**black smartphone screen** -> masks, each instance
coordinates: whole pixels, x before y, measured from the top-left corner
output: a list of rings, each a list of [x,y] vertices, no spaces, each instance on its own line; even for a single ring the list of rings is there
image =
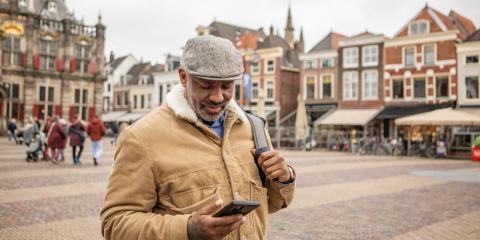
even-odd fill
[[[214,214],[213,217],[220,217],[238,214],[246,215],[261,205],[258,202],[250,201],[234,200]]]

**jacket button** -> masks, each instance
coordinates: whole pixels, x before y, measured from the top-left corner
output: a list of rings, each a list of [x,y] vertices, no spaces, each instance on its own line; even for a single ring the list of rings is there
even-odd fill
[[[241,238],[241,240],[247,240],[246,236],[244,235],[242,235]]]
[[[240,193],[238,192],[239,191],[235,192],[235,197],[238,198],[240,197]]]

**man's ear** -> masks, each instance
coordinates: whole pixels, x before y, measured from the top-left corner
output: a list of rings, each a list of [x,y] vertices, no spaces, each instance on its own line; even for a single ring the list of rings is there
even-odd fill
[[[186,88],[188,79],[187,73],[186,73],[185,69],[181,68],[179,68],[178,71],[179,76],[181,85],[185,88]]]

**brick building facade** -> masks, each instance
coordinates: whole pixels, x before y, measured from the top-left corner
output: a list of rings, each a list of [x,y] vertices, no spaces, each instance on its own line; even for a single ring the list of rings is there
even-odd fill
[[[337,107],[338,94],[337,90],[339,81],[338,78],[338,68],[339,64],[338,59],[338,45],[339,41],[346,38],[346,36],[335,32],[331,32],[321,40],[307,53],[300,55],[300,89],[305,100],[306,110],[307,110],[311,123],[328,111]]]
[[[384,91],[386,107],[384,113],[379,116],[389,125],[390,130],[394,130],[393,119],[404,116],[431,110],[455,104],[458,94],[457,56],[456,49],[456,43],[461,41],[475,30],[474,24],[468,19],[452,11],[448,16],[426,5],[420,12],[398,31],[393,38],[385,40],[385,56]]]

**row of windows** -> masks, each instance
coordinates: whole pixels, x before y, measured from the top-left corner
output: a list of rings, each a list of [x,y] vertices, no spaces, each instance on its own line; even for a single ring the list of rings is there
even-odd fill
[[[369,100],[373,100],[378,98],[378,70],[367,70],[362,72],[362,99]],[[343,75],[343,98],[346,100],[354,100],[358,99],[359,95],[358,90],[359,92],[359,83],[358,85],[359,78],[357,70],[352,72],[345,72]]]
[[[265,83],[265,100],[274,100],[274,88],[275,88],[273,80],[266,80]],[[254,100],[258,99],[260,87],[258,81],[252,81],[250,92],[252,100]]]
[[[139,95],[133,95],[133,108],[136,109],[145,109],[145,95],[143,94]],[[148,97],[147,102],[147,108],[151,108],[152,106],[152,96],[153,95],[149,94],[146,96]],[[138,105],[137,106],[138,100],[138,99],[140,100],[140,104]]]
[[[314,99],[318,97],[318,98],[323,99],[328,99],[333,97],[332,93],[333,91],[332,87],[333,89],[332,81],[333,75],[322,75],[320,78],[320,82],[317,82],[315,76],[307,76],[305,80],[305,85],[304,89],[306,99]],[[317,91],[317,84],[319,84],[321,88],[320,92],[320,96],[318,96]]]
[[[319,60],[321,64],[320,63],[320,68],[330,68],[334,66],[334,63],[333,58],[325,58]],[[304,63],[304,69],[315,69],[317,68],[318,60],[305,60]]]
[[[480,99],[479,76],[467,76],[465,79],[465,95],[466,99]],[[444,77],[437,77],[435,82],[435,93],[437,98],[449,98],[449,80],[446,76]],[[426,87],[425,78],[414,78],[414,85],[413,98],[426,98]],[[392,95],[393,99],[403,99],[405,95],[404,86],[404,79],[394,79],[392,82]]]
[[[363,46],[362,49],[362,66],[377,66],[379,61],[379,49],[378,45],[371,45],[367,46]],[[343,51],[343,67],[346,68],[354,68],[359,66],[359,48],[357,47],[350,47],[348,48],[344,48]]]
[[[434,65],[436,60],[435,48],[435,44],[428,44],[423,46],[423,64],[426,65]],[[414,46],[410,46],[412,47],[408,47],[404,48],[404,65],[407,67],[414,67],[416,62],[416,50],[415,52],[416,47]]]
[[[271,59],[266,61],[267,63],[265,66],[265,73],[274,73],[275,71],[275,60],[273,59]],[[259,64],[258,62],[252,62],[254,63],[250,63],[251,70],[251,74],[253,75],[257,75],[260,73]]]
[[[2,58],[2,64],[5,66],[21,66],[20,58],[21,54],[20,42],[20,38],[15,36],[6,36],[3,41]],[[40,40],[39,43],[40,69],[43,70],[54,70],[59,47],[58,48],[59,43],[55,41],[44,40]],[[88,71],[89,57],[89,53],[90,47],[78,44],[74,48],[74,55],[77,61],[76,67],[75,71],[84,73]]]

